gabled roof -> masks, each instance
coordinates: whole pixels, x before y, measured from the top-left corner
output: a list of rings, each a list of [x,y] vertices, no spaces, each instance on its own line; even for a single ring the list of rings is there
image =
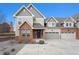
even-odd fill
[[[47,19],[46,22],[46,23],[49,22],[59,22],[55,19],[57,18],[51,17]]]
[[[15,17],[16,16],[34,16],[24,5],[18,10],[17,11],[13,16]]]
[[[27,7],[34,16],[38,18],[45,18],[43,19],[47,18],[36,8],[33,4],[29,4]]]
[[[22,23],[19,28],[20,29],[23,25],[28,24],[29,27],[32,28],[26,21]]]
[[[78,21],[79,23],[79,13],[77,14],[76,14],[72,16],[75,20],[76,21]]]
[[[66,17],[65,22],[76,22],[71,16],[67,18]]]
[[[57,17],[55,19],[60,23],[64,23],[65,18],[61,18]]]

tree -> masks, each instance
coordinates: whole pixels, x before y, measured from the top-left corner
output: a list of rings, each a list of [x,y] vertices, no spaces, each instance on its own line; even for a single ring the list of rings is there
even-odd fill
[[[0,32],[10,32],[10,25],[7,23],[4,23],[0,24]]]
[[[6,16],[2,13],[0,13],[0,23],[4,23],[6,20]]]
[[[4,15],[1,11],[0,13],[0,32],[9,32],[10,30],[10,25],[6,22],[6,18],[5,13]]]

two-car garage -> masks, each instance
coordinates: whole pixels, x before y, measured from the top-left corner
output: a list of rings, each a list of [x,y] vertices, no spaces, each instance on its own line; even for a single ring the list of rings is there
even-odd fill
[[[67,31],[68,30],[63,31],[63,32],[59,29],[53,29],[51,30],[50,28],[49,30],[45,30],[45,39],[67,39],[65,40],[69,39],[68,40],[76,39],[76,31],[72,31],[71,29]]]

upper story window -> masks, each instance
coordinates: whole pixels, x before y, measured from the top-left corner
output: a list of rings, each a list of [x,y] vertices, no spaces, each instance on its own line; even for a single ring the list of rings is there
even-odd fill
[[[70,25],[71,27],[71,22]]]
[[[68,23],[66,23],[66,26],[68,26]]]
[[[52,23],[52,27],[53,26],[56,24]]]
[[[63,23],[61,23],[61,26],[63,26]]]
[[[49,27],[55,27],[56,25],[56,23],[52,22],[48,22],[47,25]]]
[[[52,27],[55,27],[56,23],[52,23]]]
[[[21,21],[19,21],[18,23],[20,26],[21,22]]]
[[[45,28],[47,25],[47,23],[44,23]]]
[[[66,23],[66,27],[73,27],[74,24],[69,22],[70,23]]]

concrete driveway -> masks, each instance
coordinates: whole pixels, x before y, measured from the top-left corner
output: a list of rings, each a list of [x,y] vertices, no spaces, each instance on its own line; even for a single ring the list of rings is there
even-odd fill
[[[27,44],[23,47],[24,48],[20,50],[17,54],[18,55],[78,55],[79,53],[79,40],[74,39],[76,40],[59,40],[55,39],[57,40],[53,39],[55,40],[49,39],[51,40],[47,40],[46,42],[47,43],[42,45],[40,44]]]

